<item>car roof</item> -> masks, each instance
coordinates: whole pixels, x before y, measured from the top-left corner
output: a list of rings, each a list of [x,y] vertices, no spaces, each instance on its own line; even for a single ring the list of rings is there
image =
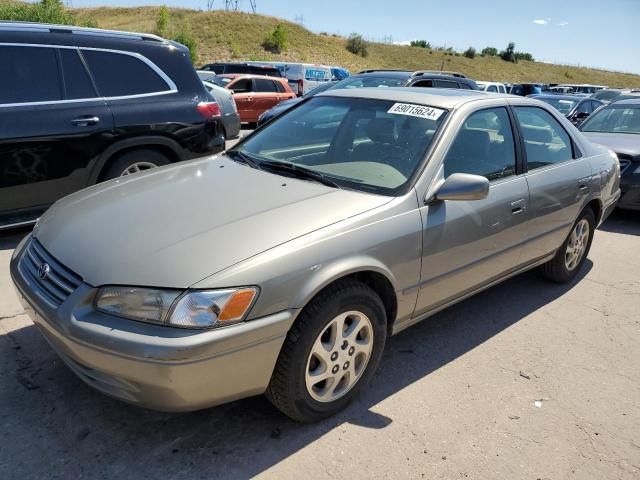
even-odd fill
[[[505,94],[492,94],[477,90],[470,90],[439,88],[398,87],[384,88],[374,87],[370,88],[344,89],[334,89],[318,94],[318,97],[330,96],[335,97],[360,98],[392,101],[399,102],[415,103],[450,109],[455,108],[465,103],[476,100],[494,98],[499,98],[512,99],[517,97]]]
[[[215,75],[215,77],[222,78],[228,78],[233,79],[242,77],[247,78],[259,78],[282,81],[287,81],[284,78],[265,75],[252,74],[246,73],[230,73],[226,74],[221,74]]]
[[[609,104],[608,106],[627,105],[640,105],[640,96],[639,94],[638,98],[628,98],[623,100],[615,101]]]
[[[112,37],[121,40],[142,40],[153,41],[163,43],[170,43],[165,39],[152,34],[122,31],[106,30],[104,29],[66,25],[4,20],[0,22],[0,31],[34,33],[50,33],[54,34],[65,33],[69,33],[77,35],[81,35],[107,37]]]

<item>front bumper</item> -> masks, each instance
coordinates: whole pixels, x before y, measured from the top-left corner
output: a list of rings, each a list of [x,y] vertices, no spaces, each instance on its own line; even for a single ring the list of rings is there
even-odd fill
[[[24,243],[16,251],[10,267],[11,275],[24,308],[47,341],[74,373],[89,385],[106,394],[137,405],[162,411],[184,411],[195,410],[262,393],[266,390],[287,333],[299,310],[289,310],[232,326],[203,331],[182,329],[142,323],[103,314],[94,310],[92,304],[96,289],[83,283],[57,308],[53,308],[38,297],[18,268]]]

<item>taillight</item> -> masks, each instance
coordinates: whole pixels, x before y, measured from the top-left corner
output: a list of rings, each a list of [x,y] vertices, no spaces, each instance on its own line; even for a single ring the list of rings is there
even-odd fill
[[[219,105],[215,102],[201,102],[197,104],[197,109],[200,114],[205,118],[212,118],[221,116],[221,111]]]

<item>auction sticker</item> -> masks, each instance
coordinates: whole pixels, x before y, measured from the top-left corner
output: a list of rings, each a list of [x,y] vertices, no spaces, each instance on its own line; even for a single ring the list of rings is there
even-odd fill
[[[422,118],[433,120],[437,120],[446,111],[434,108],[420,105],[400,103],[395,103],[386,113],[412,116]]]

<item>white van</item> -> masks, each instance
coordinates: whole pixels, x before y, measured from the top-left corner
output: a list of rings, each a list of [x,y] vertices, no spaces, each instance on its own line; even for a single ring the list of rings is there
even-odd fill
[[[507,93],[507,89],[503,83],[486,81],[476,81],[476,85],[478,86],[480,90],[488,92],[501,93]]]
[[[257,65],[273,65],[280,69],[284,77],[286,77],[291,88],[298,96],[304,95],[321,84],[332,80],[332,76],[331,67],[325,65],[297,63],[267,62],[248,62],[246,63]]]

